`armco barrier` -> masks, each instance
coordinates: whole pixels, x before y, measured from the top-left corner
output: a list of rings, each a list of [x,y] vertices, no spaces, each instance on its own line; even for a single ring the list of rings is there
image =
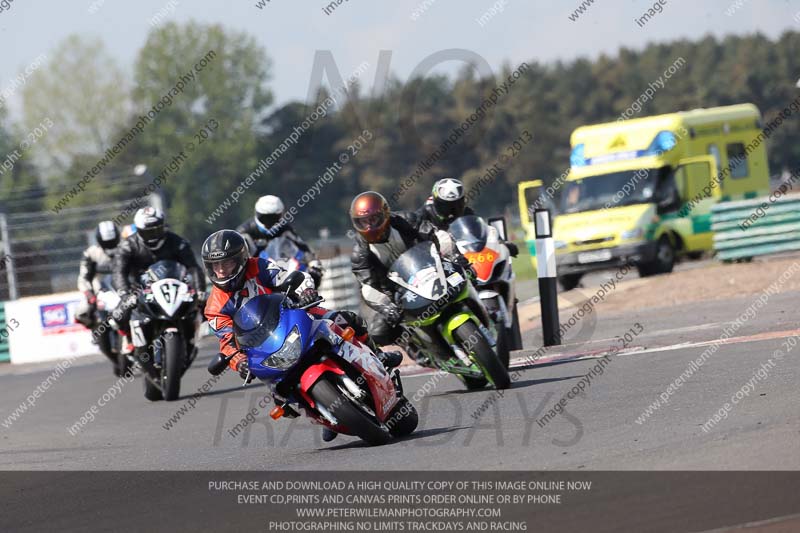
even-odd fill
[[[6,330],[7,325],[5,311],[5,303],[0,301],[0,332],[5,330],[6,334],[4,335],[0,334],[0,362],[10,362],[10,352],[8,339],[9,337],[8,330]]]
[[[350,256],[342,255],[331,259],[322,260],[325,271],[319,289],[320,295],[325,298],[324,307],[334,310],[348,310],[358,312],[360,299],[360,287],[351,270]]]
[[[719,203],[712,208],[712,225],[714,248],[717,253],[717,258],[724,261],[749,258],[757,256],[790,251],[800,250],[800,195],[788,195],[771,202],[765,197],[758,199]],[[759,217],[754,220],[750,217]]]

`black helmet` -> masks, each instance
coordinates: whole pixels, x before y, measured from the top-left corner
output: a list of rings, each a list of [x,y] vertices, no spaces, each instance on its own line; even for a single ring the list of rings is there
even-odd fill
[[[215,232],[206,239],[202,247],[201,253],[202,259],[207,276],[215,286],[226,292],[233,292],[238,290],[242,287],[246,269],[247,262],[250,256],[248,246],[242,235],[235,231],[226,229]],[[215,266],[219,270],[221,266],[225,272],[215,273]]]
[[[120,233],[116,225],[111,221],[107,220],[99,223],[95,231],[95,239],[98,245],[102,247],[105,250],[112,250],[120,243]]]
[[[449,178],[444,178],[439,180],[434,184],[432,192],[433,204],[433,209],[434,213],[440,222],[451,222],[455,219],[463,215],[466,205],[466,201],[463,184],[460,180]]]
[[[134,216],[134,224],[138,233],[147,247],[154,250],[160,248],[163,244],[165,240],[165,218],[163,212],[159,209],[150,206],[139,209]]]

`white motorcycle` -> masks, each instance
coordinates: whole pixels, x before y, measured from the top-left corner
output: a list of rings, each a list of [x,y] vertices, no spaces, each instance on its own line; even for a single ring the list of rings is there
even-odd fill
[[[93,336],[101,352],[112,361],[115,366],[115,373],[120,377],[129,371],[133,362],[131,357],[121,352],[121,338],[118,332],[119,326],[113,316],[113,311],[120,305],[121,299],[112,286],[110,276],[105,276],[100,283],[100,289],[97,294],[95,330],[98,330],[100,324],[105,324],[102,333],[93,331]]]
[[[510,362],[510,350],[522,350],[522,344],[515,289],[515,277],[511,263],[511,254],[503,239],[505,232],[505,224],[502,218],[492,220],[492,226],[482,218],[474,215],[467,215],[459,218],[452,222],[448,230],[455,238],[458,249],[470,262],[476,274],[475,284],[480,298],[496,327],[498,340],[498,354],[507,368]]]

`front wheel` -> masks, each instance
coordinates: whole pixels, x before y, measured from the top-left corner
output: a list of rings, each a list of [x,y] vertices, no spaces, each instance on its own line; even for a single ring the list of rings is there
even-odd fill
[[[413,404],[406,398],[402,397],[398,402],[387,422],[390,431],[393,436],[398,437],[406,436],[412,433],[418,427],[418,414]]]
[[[366,412],[363,406],[354,405],[355,400],[351,399],[349,395],[344,392],[344,388],[333,382],[336,378],[327,376],[318,381],[309,391],[311,396],[315,402],[323,406],[330,412],[340,425],[345,427],[353,434],[371,445],[381,445],[387,443],[391,438],[391,434],[378,423],[374,416]]]
[[[180,381],[184,369],[185,353],[185,344],[181,335],[177,333],[173,332],[162,336],[164,343],[162,354],[161,382],[163,395],[166,401],[173,401],[178,399],[180,391]]]
[[[491,347],[478,327],[470,319],[453,332],[454,337],[465,352],[471,356],[471,357],[484,373],[485,377],[498,389],[506,389],[510,387],[510,377],[508,371],[503,365],[496,353]]]
[[[500,313],[500,304],[499,297],[496,296],[482,301],[494,324],[497,338],[497,354],[506,369],[510,363],[510,351],[513,347],[513,340],[509,333],[510,329],[506,329]]]
[[[675,260],[675,252],[670,240],[666,235],[662,235],[657,242],[656,257],[652,262],[639,265],[638,269],[640,277],[648,277],[653,275],[670,273],[673,269]]]

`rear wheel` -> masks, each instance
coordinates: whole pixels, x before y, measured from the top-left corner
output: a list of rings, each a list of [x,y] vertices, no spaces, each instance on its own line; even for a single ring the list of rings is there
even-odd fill
[[[185,353],[185,344],[181,335],[176,333],[163,335],[164,345],[162,355],[161,381],[163,394],[165,401],[173,401],[178,399],[180,391],[180,382],[184,367]]]
[[[418,422],[418,414],[415,408],[407,398],[402,397],[398,402],[396,406],[393,410],[389,420],[391,424],[387,423],[389,430],[393,436],[398,437],[406,436],[410,434],[417,428]]]
[[[453,331],[455,338],[464,351],[474,360],[484,373],[485,377],[498,389],[506,389],[510,387],[510,377],[508,372],[495,352],[491,347],[478,327],[470,320],[469,320]]]
[[[366,411],[363,405],[354,405],[355,400],[344,392],[344,385],[340,386],[337,378],[327,375],[316,383],[309,392],[314,401],[325,407],[334,417],[338,422],[352,433],[371,445],[379,445],[387,443],[391,438],[391,434],[378,423],[373,414]]]

